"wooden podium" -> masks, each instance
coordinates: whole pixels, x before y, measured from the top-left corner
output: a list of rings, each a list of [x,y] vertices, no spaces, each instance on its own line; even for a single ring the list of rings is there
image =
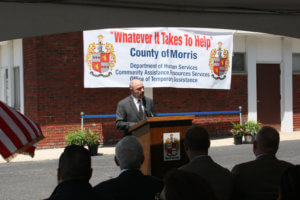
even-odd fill
[[[187,129],[192,125],[192,121],[195,117],[193,114],[188,116],[176,116],[158,117],[154,117],[148,118],[142,121],[131,127],[130,127],[129,131],[133,135],[137,137],[142,144],[144,150],[145,160],[141,167],[141,171],[145,174],[155,176],[159,178],[163,178],[163,177],[168,170],[172,168],[177,168],[188,162],[187,156],[184,150],[183,141],[184,135]],[[176,144],[179,148],[176,156],[180,151],[180,159],[174,160],[165,160],[166,153],[167,149],[166,140],[164,145],[164,134],[166,138],[171,133],[175,135],[180,135],[180,143]]]

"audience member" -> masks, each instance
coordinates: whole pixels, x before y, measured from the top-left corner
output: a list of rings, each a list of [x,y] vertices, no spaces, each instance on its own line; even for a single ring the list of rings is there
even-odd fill
[[[278,189],[280,182],[280,178],[285,170],[293,165],[290,163],[276,159],[276,154],[279,147],[279,140],[280,142],[279,134],[277,130],[268,126],[266,126],[260,129],[253,144],[253,151],[257,159],[245,163],[239,164],[233,167],[232,172],[234,179],[234,199],[245,200],[251,199],[262,200],[276,200],[278,197]]]
[[[206,181],[210,184],[214,191],[218,200],[227,200],[231,198],[233,186],[233,181],[232,176],[229,170],[225,168],[214,162],[208,154],[208,150],[210,146],[210,140],[209,135],[206,129],[200,126],[192,126],[186,131],[184,138],[184,147],[190,161],[189,163],[179,168],[179,169],[196,173],[203,177]]]
[[[120,167],[121,171],[120,175],[116,178],[109,180],[103,182],[94,187],[99,199],[103,200],[107,199],[122,200],[153,200],[156,193],[161,192],[163,185],[162,181],[159,180],[154,177],[142,174],[142,173],[139,169],[144,160],[144,156],[143,149],[141,144],[135,136],[127,136],[118,142],[115,149],[115,160],[116,164]]]
[[[92,200],[96,199],[96,196],[91,185],[89,184],[89,180],[92,174],[91,162],[91,158],[88,150],[81,146],[72,145],[66,147],[64,151],[61,155],[59,159],[59,165],[57,171],[57,177],[58,185],[50,196],[49,200]]]
[[[300,198],[300,165],[298,165],[289,168],[282,174],[280,183],[279,200],[299,200]]]
[[[160,195],[160,199],[165,200],[216,200],[216,198],[215,194],[213,190],[209,184],[204,178],[197,174],[185,171],[179,170],[170,170],[166,175],[164,179],[164,183],[165,185],[163,190]]]

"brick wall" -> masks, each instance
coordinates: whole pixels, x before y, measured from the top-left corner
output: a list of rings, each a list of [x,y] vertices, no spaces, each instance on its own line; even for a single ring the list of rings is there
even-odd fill
[[[40,124],[46,138],[38,144],[38,148],[52,148],[65,146],[64,137],[71,130],[80,128],[80,113],[91,114],[114,114],[118,101],[128,96],[129,92],[128,88],[106,88],[88,89],[83,88],[83,41],[82,32],[68,33],[29,38],[23,39],[24,73],[24,88],[25,114]],[[157,113],[172,112],[218,111],[229,110],[238,110],[238,106],[243,106],[243,118],[246,119],[247,115],[247,75],[233,75],[232,78],[231,90],[178,89],[172,88],[154,88],[153,93]],[[230,121],[239,121],[239,114],[234,115],[214,116],[207,116],[197,117],[193,123],[203,125],[210,131],[212,136],[229,135]],[[86,119],[84,125],[105,136],[104,143],[113,143],[119,140],[124,133],[115,129],[115,123],[114,119]]]
[[[229,90],[194,89],[161,88],[154,88],[154,94],[155,104],[157,112],[167,113],[172,112],[201,112],[218,111],[239,110],[238,107],[242,105],[243,120],[246,120],[248,111],[247,108],[247,75],[233,75],[232,78],[231,89]],[[198,116],[193,122],[193,124],[198,124],[204,126],[210,132],[211,136],[219,136],[230,135],[229,130],[231,127],[231,121],[239,122],[239,117],[238,113],[233,115],[218,115]]]
[[[300,75],[293,75],[293,124],[295,132],[300,130],[300,100],[299,102],[300,96],[300,87],[299,89],[300,81]]]

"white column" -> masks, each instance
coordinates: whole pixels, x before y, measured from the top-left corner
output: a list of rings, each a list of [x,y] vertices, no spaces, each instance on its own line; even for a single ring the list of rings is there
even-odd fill
[[[145,88],[144,93],[145,96],[150,98],[153,99],[153,88]]]
[[[7,47],[8,55],[7,53],[8,57],[8,88],[9,92],[8,101],[8,105],[13,106],[13,88],[14,84],[13,80],[12,76],[13,78],[13,45],[12,41],[8,41],[8,49]]]
[[[20,72],[20,109],[21,113],[24,113],[24,74],[23,57],[23,45],[22,39],[19,39],[14,42],[17,44],[17,45],[13,47],[18,49],[16,49],[16,53],[20,56],[17,56],[18,60],[18,62],[17,60],[19,66]]]
[[[256,37],[246,37],[246,63],[248,75],[248,119],[250,120],[257,121],[257,91],[256,72],[256,58],[257,60],[256,53]]]
[[[293,97],[292,76],[292,39],[288,38],[283,38],[282,41],[282,55],[281,76],[281,131],[284,132],[293,132]]]

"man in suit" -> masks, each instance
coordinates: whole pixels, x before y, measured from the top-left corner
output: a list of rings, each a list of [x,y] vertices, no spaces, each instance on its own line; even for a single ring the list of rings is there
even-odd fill
[[[89,182],[92,174],[91,162],[91,158],[88,150],[81,146],[72,145],[66,147],[64,151],[61,155],[59,159],[59,166],[57,170],[57,178],[58,184],[48,200],[92,200],[96,199],[96,194],[93,189]]]
[[[131,93],[131,95],[120,101],[118,104],[116,112],[116,125],[117,129],[122,130],[124,130],[124,136],[130,135],[128,132],[129,127],[146,118],[147,117],[151,117],[155,115],[155,110],[153,100],[144,96],[144,87],[143,82],[137,79],[135,79],[130,82],[129,88]]]
[[[163,187],[162,181],[154,177],[142,174],[142,173],[139,169],[144,160],[144,156],[143,149],[141,144],[135,136],[127,136],[120,140],[117,144],[115,150],[115,161],[116,165],[120,167],[121,171],[120,175],[116,178],[111,179],[103,182],[95,186],[94,189],[98,195],[98,199],[111,200],[153,200],[156,193],[160,193]]]
[[[277,200],[279,193],[280,178],[285,170],[293,165],[287,162],[276,159],[276,154],[278,149],[280,140],[278,131],[272,127],[266,126],[260,129],[253,144],[253,151],[257,159],[245,163],[239,164],[233,167],[232,172],[234,179],[234,199],[246,200],[250,199],[265,200]]]
[[[189,163],[179,168],[179,169],[199,174],[201,176],[209,183],[213,190],[218,200],[228,200],[231,198],[233,186],[233,181],[232,176],[229,170],[225,168],[214,162],[208,154],[208,150],[210,146],[210,140],[209,135],[206,129],[200,126],[192,126],[186,131],[184,138],[184,147],[188,157],[190,161]]]

